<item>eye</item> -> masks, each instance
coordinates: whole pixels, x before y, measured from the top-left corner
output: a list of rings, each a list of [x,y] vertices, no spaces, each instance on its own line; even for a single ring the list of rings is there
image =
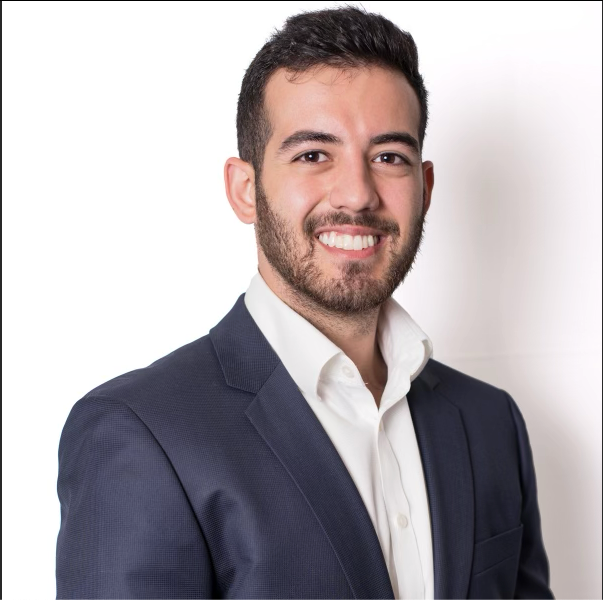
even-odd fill
[[[409,161],[402,156],[396,153],[390,152],[380,153],[376,158],[376,162],[380,162],[384,164],[398,165],[403,164],[410,164]]]
[[[319,160],[320,156],[326,157],[325,153],[318,151],[309,151],[300,155],[293,160],[296,161],[310,163],[317,163],[324,162],[324,160]]]

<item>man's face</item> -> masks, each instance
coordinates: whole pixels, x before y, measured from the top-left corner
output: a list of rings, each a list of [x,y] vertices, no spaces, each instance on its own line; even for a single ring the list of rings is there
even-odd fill
[[[272,76],[266,88],[265,102],[273,132],[266,147],[261,177],[256,177],[256,235],[259,247],[260,270],[267,280],[279,275],[289,289],[299,297],[329,311],[345,314],[362,312],[378,306],[391,296],[411,268],[422,239],[425,212],[428,208],[432,177],[424,187],[424,169],[431,170],[431,163],[422,163],[418,148],[413,148],[413,139],[418,140],[420,106],[415,94],[403,75],[379,68],[346,71],[323,66],[319,71],[305,73],[292,83],[282,68]]]

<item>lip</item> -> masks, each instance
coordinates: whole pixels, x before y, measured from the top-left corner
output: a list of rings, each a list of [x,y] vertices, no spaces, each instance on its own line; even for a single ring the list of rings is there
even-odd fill
[[[373,246],[370,246],[361,250],[345,250],[341,248],[333,247],[323,244],[320,240],[316,239],[317,243],[321,248],[330,253],[351,259],[360,259],[369,257],[376,254],[380,250],[384,243],[387,236],[380,234],[376,234],[376,235],[380,235],[379,242]],[[339,231],[339,229],[330,229],[325,231]],[[369,235],[375,235],[375,234],[368,234]]]

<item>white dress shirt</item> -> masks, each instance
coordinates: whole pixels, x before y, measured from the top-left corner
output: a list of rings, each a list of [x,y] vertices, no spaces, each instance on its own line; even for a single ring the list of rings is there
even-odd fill
[[[288,306],[272,291],[258,272],[252,279],[245,296],[246,307],[328,434],[356,485],[372,521],[379,539],[396,599],[418,598],[432,600],[434,596],[432,543],[429,508],[421,460],[406,396],[411,382],[420,372],[432,354],[432,343],[404,309],[391,297],[382,306],[378,323],[378,344],[388,368],[388,377],[379,408],[351,359],[308,321]]]

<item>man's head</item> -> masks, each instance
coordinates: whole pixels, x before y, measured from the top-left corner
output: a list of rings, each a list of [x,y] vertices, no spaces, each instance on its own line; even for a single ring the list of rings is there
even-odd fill
[[[240,159],[230,158],[224,166],[228,199],[240,220],[255,224],[261,272],[265,279],[324,309],[339,313],[358,313],[378,306],[391,295],[410,269],[420,245],[433,182],[432,163],[420,161],[427,120],[427,95],[418,67],[417,49],[411,37],[382,17],[349,7],[306,13],[289,18],[281,32],[275,33],[254,59],[244,77],[238,106],[237,123]],[[364,250],[336,248],[343,243],[364,243]]]
[[[287,70],[292,78],[320,65],[327,65],[341,69],[350,69],[369,66],[379,66],[397,71],[403,75],[416,94],[420,108],[420,119],[418,125],[418,140],[422,148],[428,118],[427,91],[418,69],[418,55],[416,46],[411,35],[397,28],[392,22],[377,14],[369,14],[356,6],[303,13],[288,18],[283,29],[275,33],[257,54],[246,71],[242,83],[237,112],[237,130],[239,155],[241,159],[253,165],[257,175],[261,172],[266,144],[273,131],[265,102],[265,92],[269,77],[279,69]]]

